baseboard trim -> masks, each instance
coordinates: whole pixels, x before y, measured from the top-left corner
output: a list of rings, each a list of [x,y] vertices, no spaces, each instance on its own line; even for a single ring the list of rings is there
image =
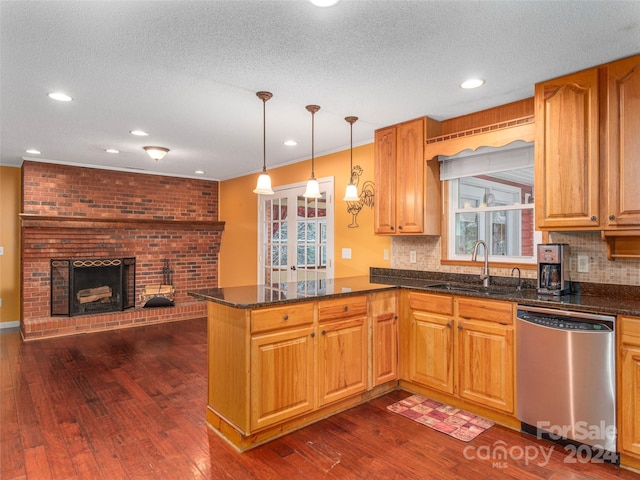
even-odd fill
[[[5,329],[12,328],[16,328],[20,326],[20,321],[18,320],[16,321],[0,322],[0,330]]]

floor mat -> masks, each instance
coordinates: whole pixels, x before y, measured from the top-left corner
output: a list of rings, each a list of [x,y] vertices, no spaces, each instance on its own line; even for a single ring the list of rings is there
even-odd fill
[[[494,423],[484,418],[471,413],[436,401],[419,395],[413,395],[386,407],[389,411],[397,413],[462,441],[468,442],[484,431],[493,426]]]

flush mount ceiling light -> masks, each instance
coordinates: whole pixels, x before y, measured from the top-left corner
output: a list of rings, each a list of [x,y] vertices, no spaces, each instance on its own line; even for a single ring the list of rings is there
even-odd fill
[[[143,148],[151,158],[157,161],[162,160],[166,155],[169,151],[170,150],[164,147],[152,146],[145,146]]]
[[[150,135],[146,132],[142,130],[134,130],[130,131],[131,134],[137,136],[146,136]]]
[[[460,87],[464,89],[472,89],[477,88],[483,85],[485,82],[484,80],[476,78],[472,78],[467,80],[460,84]]]
[[[321,195],[318,182],[315,178],[314,173],[314,121],[315,113],[320,110],[320,106],[314,105],[307,105],[305,108],[311,113],[312,119],[312,140],[311,173],[311,178],[308,180],[305,193],[304,192],[303,197],[308,198],[321,198]]]
[[[105,149],[105,153],[116,154],[120,153],[120,151],[116,149],[110,148]]]
[[[310,0],[313,5],[320,7],[329,7],[334,5],[338,3],[340,1],[338,0]]]
[[[26,152],[27,153],[35,155],[39,155],[42,153],[38,150],[36,149],[27,149]]]
[[[285,146],[296,146],[297,144],[298,143],[294,140],[285,140],[287,141],[283,142]]]
[[[353,154],[353,125],[359,118],[354,116],[349,116],[344,118],[350,125],[350,131],[351,129],[350,138],[350,159],[349,182],[345,191],[344,201],[358,201],[359,199],[357,191],[357,186],[353,182],[353,164],[352,160]]]
[[[205,171],[203,170],[195,170],[194,173],[198,175],[204,175],[205,173]]]
[[[63,102],[68,102],[74,100],[69,96],[61,92],[53,92],[48,94],[48,97],[55,100]]]
[[[262,195],[273,195],[274,193],[271,186],[271,180],[266,168],[266,102],[272,98],[272,93],[265,91],[260,91],[255,94],[263,101],[263,168],[262,172],[258,178],[257,185],[253,192]]]

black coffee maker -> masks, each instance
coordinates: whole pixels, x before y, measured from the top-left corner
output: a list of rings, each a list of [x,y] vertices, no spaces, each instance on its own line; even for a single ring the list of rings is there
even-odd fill
[[[568,294],[570,290],[569,273],[569,245],[557,243],[555,244],[540,244],[537,246],[538,274],[538,293],[548,295],[561,295]]]

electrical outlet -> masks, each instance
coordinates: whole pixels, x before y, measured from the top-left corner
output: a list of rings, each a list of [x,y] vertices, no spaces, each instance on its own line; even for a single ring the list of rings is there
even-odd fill
[[[410,251],[409,254],[409,262],[412,263],[417,263],[417,258],[416,251]]]
[[[389,260],[389,249],[384,249],[383,252],[383,259],[385,260]]]
[[[589,271],[589,257],[586,255],[578,255],[577,270],[580,273],[588,273]]]

